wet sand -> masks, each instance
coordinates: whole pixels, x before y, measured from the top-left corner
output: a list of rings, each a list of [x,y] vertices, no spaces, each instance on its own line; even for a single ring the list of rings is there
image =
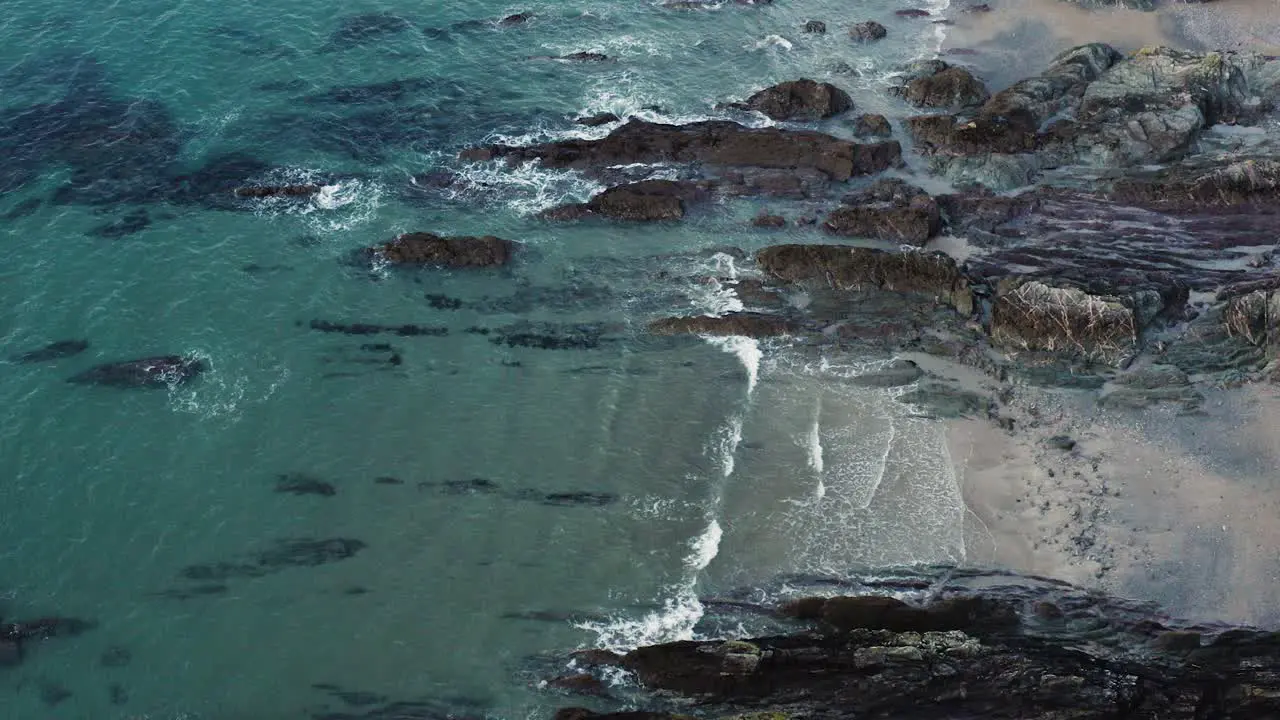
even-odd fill
[[[1218,620],[1268,625],[1280,620],[1280,441],[1273,430],[1280,419],[1280,390],[1268,384],[1218,392],[1205,400],[1203,411],[1191,414],[1169,405],[1137,410],[1099,409],[1090,393],[1017,389],[1002,413],[1016,421],[1011,433],[982,418],[954,421],[947,438],[967,508],[966,547],[969,562],[1054,577],[1132,597],[1155,600],[1173,614],[1200,620]],[[1049,439],[1063,434],[1076,443],[1069,449]]]

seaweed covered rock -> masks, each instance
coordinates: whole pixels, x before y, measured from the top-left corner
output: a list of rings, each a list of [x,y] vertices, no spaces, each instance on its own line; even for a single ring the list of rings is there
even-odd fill
[[[757,263],[765,274],[780,281],[792,283],[814,283],[840,291],[879,290],[920,294],[931,297],[952,307],[965,316],[973,313],[973,297],[967,279],[951,258],[941,253],[911,252],[888,252],[875,249],[835,245],[804,245],[794,244],[766,247],[757,254]]]
[[[503,266],[509,262],[519,245],[514,242],[492,236],[472,237],[468,236],[446,237],[427,232],[416,232],[402,235],[387,244],[366,249],[366,256],[380,258],[393,264],[428,266],[451,268],[471,268]]]
[[[825,230],[835,235],[873,238],[922,245],[940,232],[941,218],[937,203],[926,192],[899,179],[891,178],[877,181],[864,191],[846,196],[842,201],[843,205],[830,213],[822,226]]]

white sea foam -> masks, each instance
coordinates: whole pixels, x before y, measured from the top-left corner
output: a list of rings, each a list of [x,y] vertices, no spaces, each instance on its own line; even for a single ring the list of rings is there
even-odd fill
[[[793,43],[779,35],[775,34],[770,34],[748,47],[752,49],[760,50],[775,47],[780,48],[787,51],[791,51],[794,47]]]
[[[691,543],[691,553],[686,559],[686,565],[695,573],[700,572],[708,567],[718,554],[721,539],[723,535],[723,531],[718,521],[712,517],[703,533],[694,539]]]
[[[501,161],[469,164],[460,169],[459,174],[463,182],[455,183],[455,188],[445,194],[452,200],[499,196],[511,210],[521,215],[531,215],[561,204],[586,201],[593,195],[605,189],[604,185],[574,172],[547,169],[536,163],[526,163],[512,167]]]
[[[821,424],[822,398],[820,394],[816,400],[812,423],[805,439],[808,452],[807,458],[809,466],[819,475],[819,487],[822,487],[821,475],[824,469],[823,450],[821,439]]]
[[[709,343],[736,357],[742,363],[747,375],[747,392],[749,396],[753,393],[758,382],[761,362],[764,355],[758,339],[741,336],[705,336],[705,340]]]

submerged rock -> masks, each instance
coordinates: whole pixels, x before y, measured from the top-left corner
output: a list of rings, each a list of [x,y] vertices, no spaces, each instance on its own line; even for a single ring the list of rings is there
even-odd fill
[[[941,218],[938,206],[934,199],[924,191],[895,178],[878,180],[864,191],[846,196],[843,200],[843,206],[831,212],[822,225],[828,233],[844,236],[874,238],[918,245],[923,245],[940,231]]]
[[[491,236],[475,237],[446,237],[427,232],[417,232],[401,235],[389,243],[365,250],[367,256],[383,259],[393,264],[431,266],[455,269],[463,268],[493,267],[506,265],[519,247],[518,243]]]
[[[829,83],[820,83],[806,78],[778,84],[755,93],[742,106],[758,111],[775,120],[819,120],[829,118],[853,108],[852,98],[845,91]]]
[[[181,577],[200,582],[219,581],[245,577],[260,577],[292,567],[312,567],[352,558],[367,545],[359,540],[347,538],[327,538],[323,539],[291,539],[279,540],[271,547],[252,554],[241,561],[188,566],[181,571]]]
[[[147,210],[140,208],[127,212],[123,217],[108,223],[96,226],[88,231],[89,235],[111,240],[116,240],[141,231],[150,226],[151,220]]]
[[[503,158],[512,163],[539,161],[544,167],[582,170],[623,165],[679,162],[787,170],[816,170],[833,181],[844,181],[853,176],[874,173],[896,166],[901,162],[901,147],[895,142],[860,144],[842,140],[822,133],[771,128],[750,128],[728,121],[710,121],[679,125],[665,125],[633,119],[599,140],[574,139],[529,146],[496,145],[464,151],[460,156],[465,160],[482,161]]]
[[[412,23],[399,16],[385,12],[353,15],[342,18],[337,29],[331,34],[325,46],[319,52],[326,53],[350,49],[367,43],[376,41],[402,33],[412,29]]]
[[[967,279],[951,258],[941,253],[909,252],[888,252],[874,249],[836,245],[782,245],[764,248],[757,255],[757,263],[766,274],[783,282],[796,283],[815,283],[841,291],[872,289],[920,294],[932,297],[952,307],[965,316],[973,313],[973,297]]]
[[[586,203],[563,205],[544,212],[541,217],[552,220],[570,220],[590,216],[598,216],[627,221],[651,221],[680,219],[684,216],[687,204],[705,201],[712,186],[705,182],[658,180],[646,180],[610,188],[598,194]]]
[[[328,497],[336,495],[337,491],[333,484],[303,473],[287,473],[278,475],[276,479],[275,492],[297,495],[316,495]]]
[[[209,368],[203,360],[174,355],[169,355],[103,364],[68,379],[70,383],[126,388],[166,388],[192,380]]]
[[[258,198],[283,197],[309,197],[317,193],[322,189],[320,185],[312,184],[302,184],[300,185],[266,186],[252,186],[238,187],[233,192],[237,197]]]
[[[75,356],[86,350],[90,343],[86,340],[63,340],[52,342],[43,347],[10,356],[11,362],[24,363],[32,363],[45,362]]]
[[[719,316],[697,316],[664,318],[650,322],[648,328],[651,333],[661,335],[693,334],[723,336],[770,337],[795,333],[799,329],[794,322],[781,316],[754,312],[732,312]]]

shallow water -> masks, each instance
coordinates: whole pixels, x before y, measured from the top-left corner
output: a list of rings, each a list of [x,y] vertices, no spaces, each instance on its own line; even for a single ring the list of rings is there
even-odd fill
[[[91,340],[87,353],[46,363],[0,365],[0,616],[19,619],[54,614],[96,620],[90,633],[35,645],[21,667],[0,670],[5,718],[294,718],[355,709],[318,683],[483,717],[543,717],[563,700],[538,688],[530,671],[544,654],[601,643],[620,647],[691,636],[703,611],[698,597],[791,572],[837,573],[849,567],[964,562],[962,507],[939,423],[918,417],[890,391],[849,386],[844,380],[884,359],[847,353],[822,358],[748,341],[655,340],[641,331],[653,316],[731,310],[721,282],[750,264],[716,248],[754,249],[801,235],[749,228],[758,201],[714,205],[677,226],[551,225],[531,217],[538,209],[587,197],[601,186],[574,174],[457,164],[456,151],[472,144],[606,133],[571,125],[572,116],[608,111],[676,122],[713,116],[715,104],[802,75],[843,85],[864,112],[894,107],[885,91],[887,70],[940,47],[940,27],[893,17],[891,3],[793,2],[682,13],[645,2],[357,2],[334,9],[305,2],[185,4],[137,0],[96,6],[11,1],[0,29],[3,147],[16,159],[4,173],[0,331],[6,356],[72,337]],[[351,251],[411,230],[499,235],[528,243],[524,257],[504,273],[373,273],[342,263]],[[156,198],[156,187],[230,152],[263,161],[262,181],[327,183],[311,201],[262,200],[238,212]],[[195,384],[166,390],[132,392],[63,382],[96,363],[166,353],[197,355],[212,368]],[[467,328],[499,329],[521,323],[604,324],[600,346],[559,350],[508,347]],[[353,538],[364,544],[348,559],[271,561],[279,540]],[[311,320],[445,327],[445,336],[347,336],[310,330]],[[334,485],[332,497],[274,493],[277,475],[300,472]],[[850,44],[843,26],[866,18],[890,25],[891,38],[869,47]],[[461,170],[469,182],[439,191],[409,181],[432,170]],[[528,56],[603,51],[617,62],[571,64]],[[184,578],[184,568],[223,563],[243,568],[230,578]],[[367,31],[335,35],[344,17],[389,13]],[[530,22],[501,28],[493,20],[527,9]],[[799,32],[810,17],[828,21],[827,36]],[[433,307],[426,294],[461,299],[462,308]],[[822,129],[847,136],[839,118]]]

